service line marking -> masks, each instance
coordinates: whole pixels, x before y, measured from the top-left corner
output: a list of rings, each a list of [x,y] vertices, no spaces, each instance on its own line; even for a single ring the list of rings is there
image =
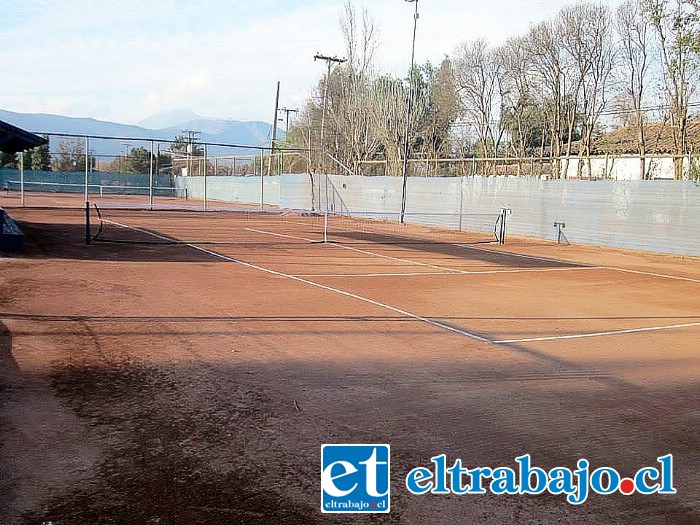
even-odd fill
[[[353,293],[275,270],[224,255],[191,243],[185,242],[181,244],[218,258],[269,274],[303,283],[321,289],[332,292],[370,304],[393,312],[414,320],[420,321],[438,328],[460,335],[486,343],[491,343],[491,340],[481,336],[420,315]],[[111,223],[121,227],[146,234],[164,240],[173,241],[169,237],[141,228],[129,226],[115,221],[108,221]]]
[[[460,273],[460,270],[411,260],[376,253],[340,244],[330,243],[326,243],[332,246],[341,248],[376,257],[408,263],[414,265],[422,266],[455,273]],[[302,237],[291,235],[250,228],[246,228],[246,230],[262,234],[288,238],[299,240],[304,240],[310,242],[315,242],[314,240]]]
[[[440,270],[444,272],[404,273],[400,274],[394,273],[380,274],[382,273],[364,274],[297,274],[301,277],[366,277],[389,276],[437,275],[450,275],[461,274],[466,275],[489,274],[536,272],[567,271],[594,270],[604,268],[596,266],[579,266],[560,268],[523,268],[491,270],[476,271],[464,270],[441,266],[377,253],[340,244],[332,243],[327,243],[331,246],[353,251],[381,258],[418,265]],[[245,230],[262,234],[311,242],[316,242],[303,237],[251,228],[245,228]],[[494,253],[502,253],[500,252],[494,251]]]
[[[530,338],[501,340],[492,340],[476,334],[381,302],[350,292],[319,283],[300,277],[275,270],[227,256],[192,243],[182,242],[183,245],[218,258],[269,274],[304,283],[308,285],[367,303],[450,332],[486,343],[495,344],[510,344],[528,342],[549,341],[608,336],[633,333],[667,330],[700,326],[700,322],[661,326],[588,333]],[[142,228],[130,226],[114,221],[109,220],[108,222],[118,226],[168,241],[173,239]]]
[[[421,276],[468,275],[522,273],[557,272],[568,271],[597,270],[606,268],[600,267],[571,267],[569,268],[523,268],[503,270],[494,270],[472,271],[460,270],[457,272],[422,272],[400,273],[361,273],[329,274],[293,274],[300,277],[371,277],[394,276]]]
[[[600,332],[541,337],[517,339],[500,340],[490,341],[495,344],[506,344],[528,342],[551,341],[583,338],[596,337],[611,336],[615,335],[646,332],[668,330],[700,326],[700,322],[690,323],[670,325],[638,328],[606,331]]]

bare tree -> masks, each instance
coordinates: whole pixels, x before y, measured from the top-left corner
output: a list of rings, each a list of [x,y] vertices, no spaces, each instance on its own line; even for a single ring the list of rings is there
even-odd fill
[[[414,72],[425,77],[422,82],[421,88],[429,92],[429,106],[426,112],[424,121],[419,123],[417,131],[420,149],[427,158],[436,159],[433,168],[437,170],[437,158],[446,152],[450,145],[450,131],[453,124],[458,117],[459,109],[451,61],[446,56],[439,68],[435,68],[429,63]]]
[[[683,0],[644,0],[644,9],[658,41],[663,73],[663,92],[668,103],[674,148],[674,172],[676,180],[683,178],[683,155],[688,152],[687,141],[687,129],[689,101],[694,92],[698,76],[698,56],[696,51],[697,19],[688,2]]]
[[[640,157],[639,173],[640,179],[646,178],[646,136],[645,129],[646,125],[643,107],[643,103],[649,66],[649,39],[647,35],[647,24],[640,0],[626,0],[623,4],[619,5],[616,14],[616,25],[619,38],[620,57],[624,68],[624,74],[626,81],[623,91],[625,101],[629,103],[632,110],[636,136],[638,152]]]
[[[565,127],[566,89],[566,65],[563,54],[561,42],[561,28],[558,23],[551,21],[545,21],[531,27],[525,42],[530,59],[530,73],[533,78],[534,90],[542,94],[538,102],[541,106],[546,122],[547,134],[549,138],[549,152],[554,160],[554,174],[561,175],[560,159],[565,138]],[[543,133],[542,142],[543,151],[545,137]]]
[[[569,148],[572,141],[573,122],[576,116],[580,116],[581,134],[579,157],[588,159],[588,173],[590,177],[590,158],[593,135],[598,121],[607,104],[608,84],[614,63],[614,54],[612,40],[611,18],[608,8],[601,4],[582,4],[563,8],[559,16],[562,26],[563,44],[571,64],[569,68],[574,79],[574,90],[571,94],[576,102],[576,110],[569,115],[568,140]],[[583,163],[579,162],[579,177]]]
[[[473,42],[463,44],[458,52],[455,71],[455,83],[465,117],[474,124],[477,136],[485,157],[495,156],[498,144],[502,134],[498,125],[498,117],[495,110],[499,107],[500,81],[499,71],[500,65],[494,53],[490,50],[486,41],[478,40]]]
[[[531,60],[525,37],[517,37],[509,40],[495,52],[501,65],[502,102],[501,117],[510,134],[510,145],[515,155],[520,158],[525,157],[527,153],[527,147],[534,133],[533,122],[528,114],[534,106],[532,87],[533,80],[529,72]]]
[[[390,174],[397,175],[401,173],[401,161],[403,153],[404,133],[406,122],[406,109],[408,101],[408,89],[404,82],[399,79],[386,76],[377,79],[373,84],[370,97],[368,103],[373,127],[379,135],[386,157]],[[430,94],[423,84],[415,83],[413,94],[413,102],[409,126],[410,130],[417,130],[419,123],[425,120],[430,106]],[[414,131],[413,138],[418,134]]]

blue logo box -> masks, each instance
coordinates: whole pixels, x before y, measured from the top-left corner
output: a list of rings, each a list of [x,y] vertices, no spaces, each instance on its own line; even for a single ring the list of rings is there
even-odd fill
[[[321,512],[326,513],[390,513],[390,446],[386,444],[324,444],[321,453]]]

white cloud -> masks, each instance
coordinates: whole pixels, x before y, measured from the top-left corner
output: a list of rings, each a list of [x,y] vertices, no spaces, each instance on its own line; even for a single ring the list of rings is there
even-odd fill
[[[189,108],[204,116],[271,121],[276,81],[281,81],[281,103],[288,106],[300,106],[322,76],[325,65],[313,61],[314,52],[343,55],[343,45],[338,23],[345,0],[184,1],[176,3],[163,0],[144,2],[130,0],[84,3],[76,0],[47,0],[40,2],[7,1],[0,24],[0,35],[9,45],[0,50],[0,62],[11,80],[0,87],[3,109],[24,112],[49,112],[133,123],[163,109]],[[416,54],[417,61],[439,62],[445,54],[451,54],[460,42],[481,37],[495,43],[527,30],[528,24],[552,16],[566,0],[496,0],[480,4],[458,0],[420,0]],[[409,67],[414,5],[398,0],[365,1],[379,31],[380,45],[376,56],[378,70],[401,76]]]

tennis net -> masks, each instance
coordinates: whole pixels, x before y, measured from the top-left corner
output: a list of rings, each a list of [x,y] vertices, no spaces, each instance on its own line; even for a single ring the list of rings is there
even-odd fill
[[[361,212],[341,215],[300,210],[270,208],[262,209],[251,206],[232,206],[216,203],[204,209],[200,206],[155,204],[149,207],[136,204],[102,202],[86,207],[86,241],[143,244],[299,244],[322,243],[359,244],[399,244],[403,245],[505,243],[506,210],[493,213],[458,214],[436,213],[406,214],[406,223],[399,223],[398,215],[376,212]]]
[[[103,197],[111,195],[136,195],[161,197],[187,200],[187,188],[156,186],[140,186],[105,184],[96,184],[90,183],[87,187],[89,195]],[[9,180],[5,182],[3,189],[7,192],[7,196],[18,195],[21,191],[35,193],[58,193],[81,194],[85,192],[86,184],[58,182],[41,182]]]

